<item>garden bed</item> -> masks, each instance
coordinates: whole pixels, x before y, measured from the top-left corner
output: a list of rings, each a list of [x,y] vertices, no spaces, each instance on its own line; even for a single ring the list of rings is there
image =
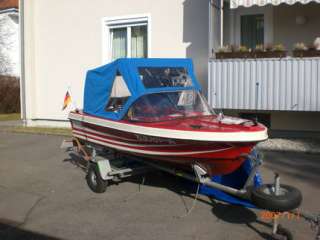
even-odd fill
[[[310,50],[294,50],[293,52],[293,56],[296,57],[320,57],[320,50],[317,50],[314,49]]]
[[[283,58],[287,56],[287,51],[255,51],[251,52],[217,52],[216,54],[216,58],[219,59],[233,59],[238,58],[242,59],[253,58]]]

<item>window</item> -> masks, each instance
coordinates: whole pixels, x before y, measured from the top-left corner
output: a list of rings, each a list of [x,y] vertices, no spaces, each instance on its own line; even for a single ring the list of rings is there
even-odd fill
[[[131,27],[131,57],[138,58],[146,58],[147,56],[147,47],[148,49],[147,42],[147,26],[145,25],[143,26],[139,26]]]
[[[149,54],[149,39],[150,41],[149,30],[150,27],[149,22],[149,16],[134,16],[132,17],[127,17],[108,19],[104,19],[104,30],[105,32],[103,42],[104,46],[104,61],[112,61],[119,58],[131,57],[134,58],[147,58]]]
[[[172,87],[185,87],[192,86],[192,81],[189,75],[188,74],[187,69],[182,67],[140,67],[138,68],[139,74],[143,83],[146,88]]]
[[[117,72],[117,74],[114,80],[113,86],[111,92],[108,103],[107,104],[105,110],[109,112],[117,112],[121,110],[127,101],[131,94],[123,78],[119,72]]]
[[[256,15],[247,15],[241,16],[241,45],[243,45],[249,48],[253,49],[257,46],[255,45],[264,44],[264,16],[263,14],[260,14]]]
[[[112,54],[112,60],[119,58],[122,58],[127,56],[127,28],[116,28],[110,30],[111,34],[110,33],[111,38]]]

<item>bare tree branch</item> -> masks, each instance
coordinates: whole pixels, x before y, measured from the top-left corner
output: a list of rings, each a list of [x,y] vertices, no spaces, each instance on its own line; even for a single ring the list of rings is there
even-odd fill
[[[12,37],[15,33],[7,26],[8,22],[9,20],[10,22],[9,16],[4,14],[5,15],[0,16],[0,75],[6,74],[12,70],[11,67],[10,57],[7,52],[11,49],[14,43],[14,41]]]

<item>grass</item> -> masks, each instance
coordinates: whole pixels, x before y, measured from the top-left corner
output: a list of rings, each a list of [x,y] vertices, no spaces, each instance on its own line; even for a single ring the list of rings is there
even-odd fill
[[[70,136],[71,136],[71,129],[67,128],[59,128],[41,127],[30,127],[17,126],[13,127],[6,127],[2,129],[5,131],[17,133],[25,133],[34,134],[51,135]]]
[[[54,135],[67,136],[71,136],[71,129],[69,128],[64,128],[44,127],[35,127],[15,126],[1,126],[0,131],[12,132],[17,133],[41,134],[46,135]],[[15,113],[11,114],[0,114],[0,121],[10,121],[19,120],[21,119],[20,114],[21,113]]]
[[[20,120],[21,118],[21,117],[20,113],[13,113],[9,114],[0,114],[0,121],[7,121]]]

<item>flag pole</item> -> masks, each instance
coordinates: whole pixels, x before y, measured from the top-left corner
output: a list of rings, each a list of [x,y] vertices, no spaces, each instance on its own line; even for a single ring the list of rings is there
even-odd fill
[[[70,95],[71,99],[71,104],[74,110],[77,110],[77,105],[75,101],[74,100],[73,95],[71,90],[71,86],[69,84],[68,89],[68,91]]]

